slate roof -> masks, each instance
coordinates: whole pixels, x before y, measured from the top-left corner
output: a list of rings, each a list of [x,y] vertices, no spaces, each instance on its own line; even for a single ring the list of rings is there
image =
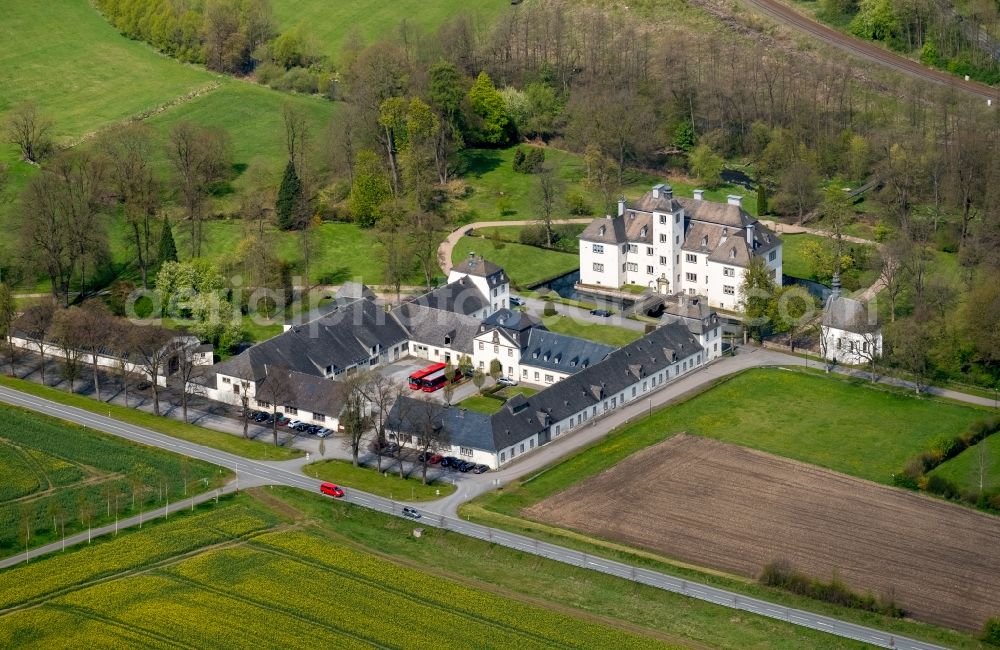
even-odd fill
[[[623,216],[597,218],[589,224],[579,236],[579,239],[591,242],[599,243],[618,244],[627,242],[625,220]]]
[[[543,330],[547,329],[540,319],[525,312],[503,308],[491,314],[488,318],[483,320],[479,332],[483,333],[497,328],[503,329],[522,349],[527,343],[529,334],[532,329],[538,329]]]
[[[386,422],[387,428],[394,431],[415,432],[427,424],[444,427],[447,432],[450,444],[485,450],[491,449],[493,445],[488,415],[456,407],[446,407],[444,404],[417,399],[405,395],[398,398],[391,409]]]
[[[457,280],[416,298],[411,302],[434,309],[457,313],[465,315],[475,315],[490,307],[489,301],[468,277],[464,276]]]
[[[481,277],[486,278],[490,289],[508,282],[508,279],[503,268],[487,260],[480,256],[471,253],[464,260],[452,268],[451,273]]]
[[[473,352],[473,340],[479,332],[480,320],[474,317],[437,309],[414,303],[404,303],[391,313],[409,332],[410,340],[438,347],[447,347],[470,354]]]
[[[216,372],[229,376],[250,377],[256,381],[265,377],[265,366],[280,367],[318,377],[325,377],[329,366],[336,372],[365,362],[372,356],[371,348],[377,346],[386,349],[407,340],[407,332],[399,322],[371,300],[361,299],[346,305],[308,323],[294,326],[285,332],[252,347],[240,354],[215,366]]]
[[[291,397],[278,406],[290,406],[300,409],[333,417],[338,417],[346,406],[348,389],[344,383],[295,371],[269,366],[266,369],[266,376],[257,385],[257,395],[263,397],[267,395],[266,388],[268,381],[282,380],[287,383]]]
[[[860,301],[842,296],[829,296],[823,314],[823,326],[855,333],[868,333],[877,323],[869,323],[869,314],[867,306]]]
[[[529,333],[527,343],[522,352],[520,364],[571,374],[598,363],[614,350],[614,347],[575,337],[544,330],[532,329]]]
[[[678,322],[684,323],[692,333],[699,335],[716,328],[721,325],[717,314],[709,305],[706,298],[699,296],[689,296],[685,294],[675,294],[667,297],[664,303],[664,311],[661,321],[665,323]]]
[[[566,419],[619,393],[638,380],[656,374],[676,362],[704,350],[685,326],[679,322],[665,325],[642,338],[612,352],[602,362],[594,364],[530,397],[516,395],[507,401],[497,413],[487,416],[458,408],[440,405],[442,421],[452,434],[453,443],[493,452],[509,447],[539,433],[552,424]],[[406,425],[406,418],[401,418],[395,404],[388,420],[394,423],[394,431]],[[401,397],[396,404],[413,398]]]
[[[637,212],[634,210],[627,210],[624,216],[625,229],[627,241],[631,243],[638,243],[653,244],[652,214]]]

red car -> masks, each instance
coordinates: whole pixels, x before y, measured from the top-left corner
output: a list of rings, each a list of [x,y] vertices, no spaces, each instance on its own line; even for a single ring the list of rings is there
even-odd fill
[[[430,464],[437,464],[442,460],[443,456],[439,454],[432,454],[428,460],[429,465]]]
[[[322,483],[320,487],[321,494],[322,493],[336,498],[340,498],[344,496],[344,490],[340,487],[334,484],[330,483]]]

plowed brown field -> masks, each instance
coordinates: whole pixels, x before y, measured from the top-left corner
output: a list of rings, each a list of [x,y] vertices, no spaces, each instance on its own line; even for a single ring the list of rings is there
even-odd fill
[[[695,436],[679,435],[633,455],[611,469],[540,502],[526,511],[528,517],[654,550],[696,564],[756,577],[765,563],[781,557],[812,577],[829,579],[835,575],[856,590],[895,594],[896,602],[915,618],[966,630],[979,629],[987,617],[1000,614],[1000,519],[937,500],[757,451]]]

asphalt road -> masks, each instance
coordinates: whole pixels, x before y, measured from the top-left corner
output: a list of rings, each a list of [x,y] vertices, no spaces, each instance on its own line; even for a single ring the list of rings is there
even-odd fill
[[[820,23],[786,5],[779,0],[745,0],[746,3],[774,19],[807,33],[832,46],[901,73],[938,84],[949,86],[984,99],[992,99],[996,105],[1000,94],[1000,90],[975,81],[966,81],[962,78],[926,66],[866,41],[846,35]]]
[[[889,634],[876,629],[852,624],[803,610],[794,609],[620,562],[584,553],[517,534],[418,509],[422,516],[413,523],[444,529],[571,565],[612,575],[734,609],[750,612],[881,647],[914,650],[933,650],[939,646]],[[6,388],[0,387],[0,401],[34,410],[86,426],[136,442],[169,450],[233,470],[241,483],[286,485],[316,492],[321,481],[303,475],[298,470],[302,461],[266,462],[251,460],[178,439],[150,430]],[[401,517],[403,504],[350,488],[342,499],[349,503]],[[84,534],[75,536],[78,543],[88,538]],[[207,493],[198,498],[209,499],[213,493]],[[59,544],[53,544],[50,551],[58,550]],[[112,531],[106,526],[101,529],[106,534]]]

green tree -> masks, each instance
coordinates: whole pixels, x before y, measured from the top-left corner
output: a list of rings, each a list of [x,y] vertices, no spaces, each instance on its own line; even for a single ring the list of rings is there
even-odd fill
[[[510,136],[509,132],[510,122],[507,114],[503,96],[498,92],[487,72],[480,72],[468,93],[469,102],[473,113],[477,119],[475,131],[475,137],[481,144],[498,145],[506,143]]]
[[[773,312],[773,302],[775,298],[775,283],[771,276],[771,272],[766,263],[762,258],[754,256],[750,261],[740,286],[740,303],[743,316],[744,327],[756,341],[760,341],[768,325],[770,316]]]
[[[490,363],[489,373],[492,379],[496,382],[503,374],[503,367],[501,363],[498,359],[493,359]]]
[[[158,248],[158,260],[160,264],[178,261],[176,244],[172,233],[172,229],[168,218],[164,218],[163,225]]]
[[[756,191],[756,202],[757,214],[760,216],[766,215],[768,210],[767,199],[767,194],[766,187],[763,181],[758,181]]]
[[[289,160],[286,166],[279,190],[275,205],[278,227],[282,230],[291,230],[303,226],[308,212],[302,185],[292,160]]]
[[[372,150],[362,150],[356,155],[354,179],[348,201],[350,211],[355,221],[363,227],[369,227],[375,224],[380,216],[382,204],[390,198],[392,193],[389,183],[377,155]]]
[[[850,27],[852,34],[867,39],[887,42],[895,47],[901,29],[900,20],[896,14],[891,0],[861,0],[858,13],[851,22]]]
[[[708,187],[714,187],[721,183],[721,174],[723,167],[723,159],[712,151],[711,148],[704,144],[696,147],[691,151],[689,158],[689,162],[692,174]]]
[[[677,124],[674,130],[673,139],[674,146],[681,150],[686,152],[691,150],[695,145],[696,137],[694,127],[690,120],[686,119]]]

